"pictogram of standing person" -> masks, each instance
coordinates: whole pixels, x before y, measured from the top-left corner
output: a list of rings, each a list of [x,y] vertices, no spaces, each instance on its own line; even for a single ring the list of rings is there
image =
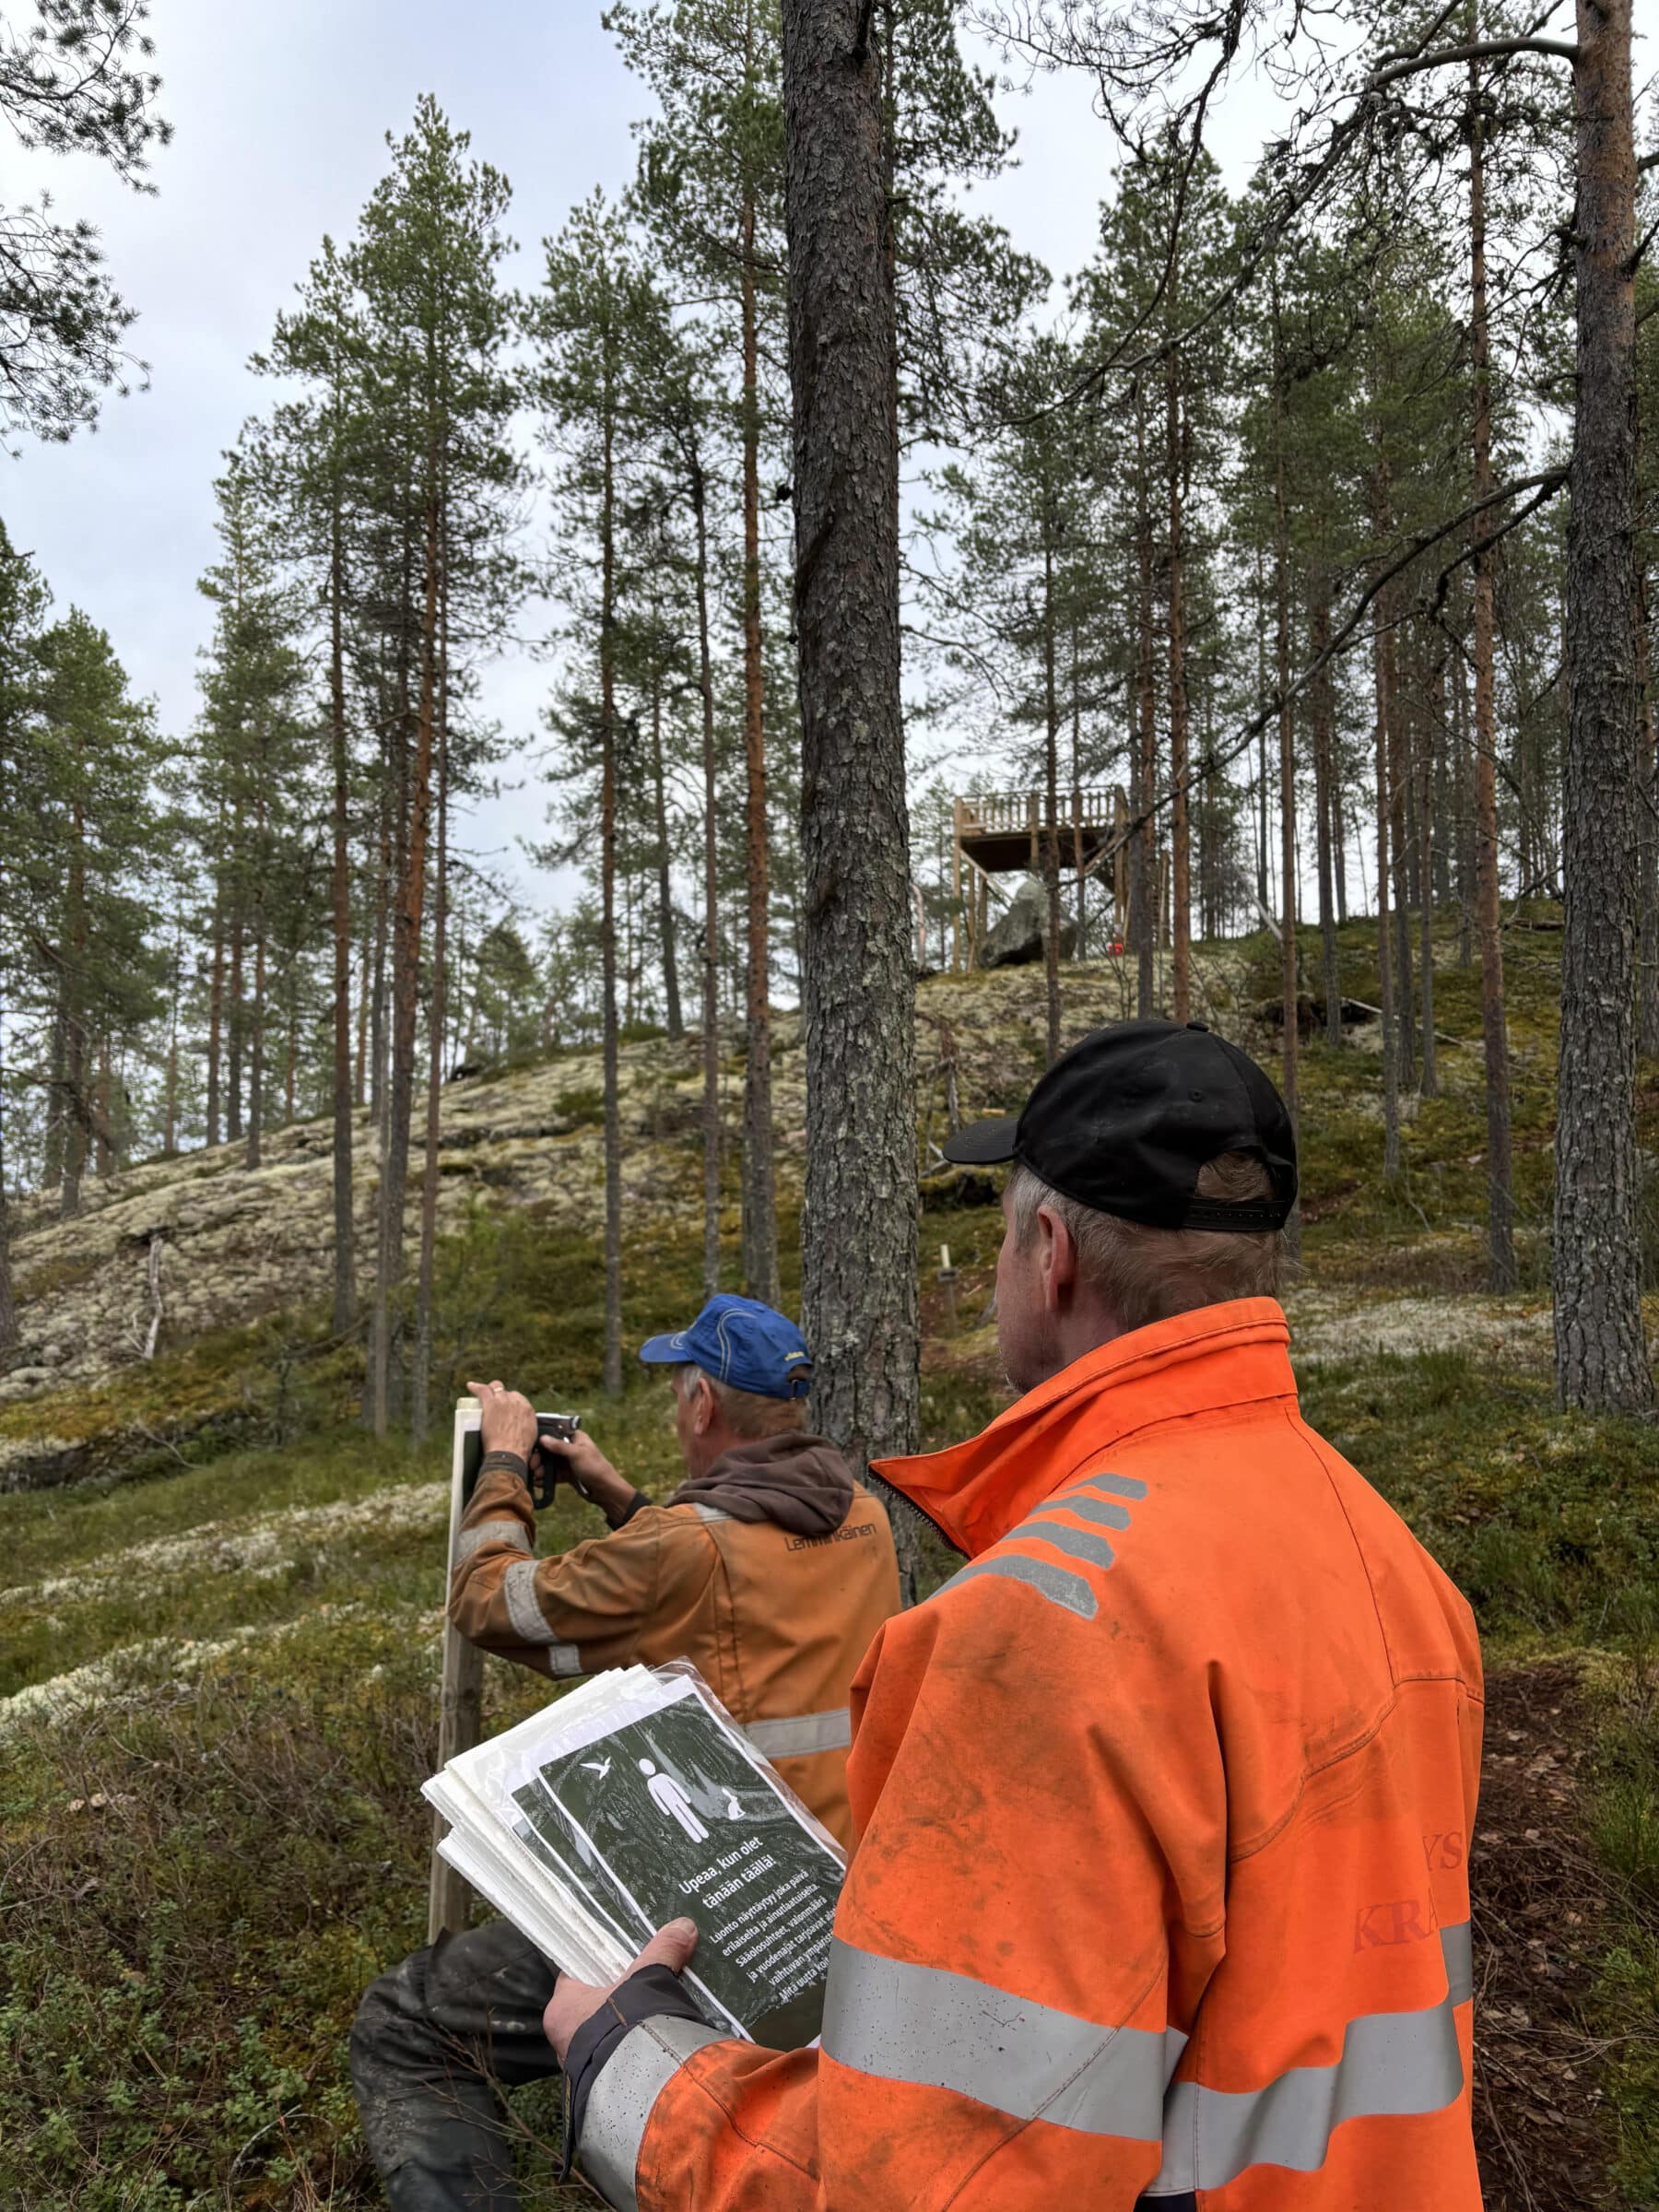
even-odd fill
[[[710,1833],[696,1812],[682,1783],[672,1775],[658,1771],[651,1759],[642,1757],[638,1762],[640,1770],[647,1777],[650,1794],[660,1810],[677,1823],[691,1841],[700,1842],[707,1841]]]

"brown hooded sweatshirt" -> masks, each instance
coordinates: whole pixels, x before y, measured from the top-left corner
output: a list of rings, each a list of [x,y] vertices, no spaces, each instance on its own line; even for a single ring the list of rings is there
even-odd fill
[[[463,1524],[462,1549],[450,1591],[450,1618],[469,1641],[561,1679],[627,1665],[688,1659],[782,1776],[845,1846],[853,1841],[845,1781],[849,1686],[875,1634],[900,1605],[896,1560],[888,1515],[824,1439],[791,1432],[736,1445],[661,1506],[643,1504],[618,1528],[546,1560],[534,1558],[535,1517],[525,1483],[511,1470],[486,1465]]]

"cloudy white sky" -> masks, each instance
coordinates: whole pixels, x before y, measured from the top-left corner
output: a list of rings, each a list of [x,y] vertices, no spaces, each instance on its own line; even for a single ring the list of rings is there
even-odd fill
[[[125,194],[91,165],[68,159],[21,172],[24,182],[48,182],[62,209],[97,223],[117,283],[140,313],[134,346],[150,366],[150,389],[108,404],[97,434],[0,462],[0,508],[15,543],[34,552],[62,606],[76,603],[108,629],[137,688],[155,696],[165,729],[184,732],[194,713],[196,655],[210,626],[194,582],[215,557],[211,485],[223,450],[263,394],[245,369],[326,232],[345,236],[385,164],[384,133],[405,128],[418,95],[429,89],[512,182],[521,282],[533,280],[537,243],[594,184],[619,191],[632,169],[629,124],[646,100],[600,26],[600,0],[154,0],[152,25],[174,143],[155,158],[155,198]],[[1020,164],[987,198],[1020,243],[1063,271],[1087,258],[1111,159],[1106,130],[1091,116],[1086,84],[1052,78],[1005,103],[1020,135]],[[507,772],[517,787],[481,809],[465,841],[497,863],[528,904],[547,905],[568,887],[545,880],[516,853],[515,837],[540,826],[535,756],[547,668],[515,650],[489,668],[486,703],[520,747]],[[1217,150],[1236,181],[1261,138],[1265,102],[1245,93],[1224,114]],[[22,167],[13,153],[6,189],[16,192]],[[1659,9],[1659,0],[1639,0],[1639,18]]]

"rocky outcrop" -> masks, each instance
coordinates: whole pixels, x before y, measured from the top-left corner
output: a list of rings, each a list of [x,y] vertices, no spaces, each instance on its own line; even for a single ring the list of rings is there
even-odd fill
[[[23,1338],[0,1370],[0,1488],[36,1487],[112,1468],[107,1437],[124,1423],[149,1453],[172,1452],[206,1427],[232,1436],[247,1407],[227,1402],[223,1388],[171,1389],[153,1437],[128,1399],[144,1371],[159,1294],[164,1316],[155,1348],[164,1358],[276,1312],[324,1310],[333,1277],[331,1124],[322,1119],[266,1133],[262,1167],[249,1171],[240,1144],[150,1162],[85,1182],[81,1214],[60,1222],[50,1194],[13,1201],[13,1257]],[[602,1070],[596,1050],[450,1082],[442,1092],[437,1213],[441,1233],[460,1230],[476,1208],[532,1209],[552,1234],[598,1235],[603,1222]],[[964,1115],[1018,1105],[1043,1064],[1043,977],[1028,967],[992,976],[938,975],[917,991],[918,1119],[924,1147],[943,1135],[947,1092]],[[701,1075],[697,1040],[629,1044],[621,1053],[624,1211],[630,1237],[654,1223],[696,1219],[700,1193]],[[786,1210],[797,1197],[806,1107],[798,1016],[781,1009],[774,1016],[773,1095],[781,1194]],[[1062,980],[1068,1037],[1133,1011],[1122,961],[1067,966]],[[378,1174],[376,1135],[366,1112],[354,1124],[359,1282],[371,1275]],[[741,1126],[743,1066],[735,1029],[723,1065],[725,1124],[733,1145]],[[411,1163],[406,1230],[411,1257],[418,1234],[424,1165],[418,1145]]]
[[[1037,877],[1029,877],[1021,886],[1010,904],[988,932],[978,952],[978,966],[992,971],[1037,963],[1045,958],[1048,925],[1048,900],[1046,888]],[[1060,931],[1060,958],[1069,960],[1077,942],[1076,922],[1063,919]]]

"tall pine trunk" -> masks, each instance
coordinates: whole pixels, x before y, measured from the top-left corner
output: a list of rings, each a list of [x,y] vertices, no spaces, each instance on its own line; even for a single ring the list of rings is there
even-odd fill
[[[224,995],[226,961],[224,882],[222,865],[217,873],[212,928],[212,950],[210,974],[206,1100],[206,1145],[211,1149],[220,1142]]]
[[[243,810],[240,795],[232,807],[229,855],[229,941],[225,1018],[227,1027],[226,1138],[229,1143],[240,1143],[243,1137],[243,1055],[245,1038],[243,975],[245,948]]]
[[[1059,715],[1056,665],[1054,560],[1050,529],[1045,525],[1043,633],[1045,693],[1042,876],[1045,898],[1044,947],[1047,1060],[1051,1065],[1060,1053],[1062,1024],[1060,966],[1061,912],[1058,801],[1058,743]],[[917,966],[924,966],[924,946],[917,945]]]
[[[68,1219],[78,1214],[88,1122],[86,1090],[88,1039],[83,1010],[88,942],[88,924],[86,900],[85,822],[80,783],[82,770],[81,749],[76,743],[73,772],[77,782],[71,818],[72,840],[67,885],[68,927],[65,932],[65,958],[60,982],[65,1050],[62,1094],[65,1109],[63,1176],[60,1192],[60,1218]]]
[[[441,585],[437,752],[437,824],[428,1015],[428,1071],[416,1319],[410,1387],[411,1441],[418,1449],[425,1441],[429,1422],[433,1330],[433,1311],[447,987],[449,757],[447,596],[447,537]]]
[[[1562,858],[1565,900],[1553,1252],[1557,1389],[1564,1404],[1596,1410],[1645,1410],[1654,1400],[1641,1302],[1640,1168],[1635,1113],[1638,752],[1635,527],[1634,161],[1630,0],[1577,0],[1576,407],[1567,559],[1568,732],[1563,769]]]
[[[1185,665],[1183,500],[1185,462],[1185,436],[1179,382],[1178,354],[1171,348],[1167,359],[1167,424],[1170,536],[1169,554],[1169,702],[1171,742],[1172,914],[1172,1018],[1184,1023],[1191,1015],[1191,845],[1188,788],[1188,704]]]
[[[350,996],[352,951],[349,843],[349,755],[345,688],[344,615],[345,568],[341,491],[336,485],[331,521],[329,667],[330,733],[333,782],[332,929],[333,936],[333,1221],[334,1225],[333,1329],[337,1337],[350,1331],[356,1313],[353,1127],[353,1067]]]
[[[265,803],[262,777],[256,804],[253,920],[254,945],[254,982],[251,1025],[251,1053],[246,1164],[251,1171],[260,1168],[265,1104],[267,958],[265,902]]]
[[[1382,1036],[1384,1139],[1384,1182],[1394,1183],[1401,1171],[1400,1089],[1397,1021],[1392,956],[1389,759],[1389,731],[1394,711],[1394,637],[1392,629],[1392,596],[1385,588],[1375,603],[1373,665],[1375,728],[1377,917],[1380,1018]],[[1382,544],[1392,524],[1386,464],[1379,455],[1373,476],[1373,526]]]
[[[1646,576],[1639,575],[1637,642],[1641,703],[1640,730],[1641,839],[1638,1007],[1638,1049],[1650,1056],[1659,1056],[1659,733],[1655,721],[1648,630]]]
[[[382,1167],[378,1257],[373,1332],[373,1405],[375,1435],[386,1436],[393,1406],[392,1342],[394,1300],[403,1279],[405,1211],[414,1090],[418,987],[423,933],[435,721],[440,519],[437,454],[429,452],[424,523],[424,583],[420,634],[419,688],[409,782],[407,826],[393,932],[393,1003],[388,1106]]]
[[[1282,1039],[1281,1089],[1293,1127],[1299,1119],[1300,984],[1298,952],[1298,874],[1296,861],[1297,816],[1294,711],[1290,687],[1291,626],[1290,551],[1285,476],[1285,372],[1278,334],[1278,300],[1276,273],[1273,302],[1276,348],[1275,399],[1277,446],[1275,478],[1276,548],[1276,687],[1277,704],[1281,828],[1281,987]],[[1293,1249],[1300,1246],[1300,1215],[1293,1211],[1286,1233]]]
[[[600,531],[602,570],[599,650],[600,665],[602,976],[605,1206],[605,1306],[603,1382],[607,1394],[619,1395],[622,1385],[621,1167],[617,921],[616,915],[618,778],[615,689],[615,445],[618,339],[613,326],[607,326],[603,343],[601,423],[602,472]]]
[[[5,1120],[8,1070],[5,1065],[6,1031],[4,1002],[0,999],[0,1356],[6,1354],[19,1339],[10,1250],[10,1229],[6,1174]],[[5,885],[0,881],[0,894]]]
[[[895,334],[881,153],[881,75],[860,0],[782,0],[782,47],[796,539],[795,603],[803,736],[804,1013],[807,1091],[803,1264],[804,1328],[817,1358],[814,1419],[861,1470],[871,1458],[913,1449],[919,1421],[916,1171],[909,844],[901,701],[895,481],[898,459],[890,406]]]
[[[1152,589],[1153,561],[1144,393],[1135,385],[1136,443],[1136,532],[1138,571],[1137,618],[1137,733],[1133,807],[1138,820],[1131,856],[1130,892],[1132,937],[1136,956],[1136,1002],[1138,1017],[1147,1018],[1156,1013],[1156,948],[1158,930],[1156,794],[1157,751]]]
[[[720,1288],[721,1124],[719,1030],[719,871],[717,755],[709,616],[706,481],[700,454],[691,460],[692,501],[696,533],[696,590],[703,792],[703,901],[701,994],[703,1173],[703,1284],[705,1299],[716,1294]]]
[[[684,1034],[677,965],[662,726],[661,663],[653,664],[652,686],[652,765],[660,940],[665,989],[665,1033],[671,1041],[679,1041]]]
[[[1317,836],[1318,908],[1326,1041],[1338,1048],[1343,1042],[1340,981],[1334,888],[1337,847],[1335,830],[1341,806],[1334,789],[1335,715],[1334,686],[1328,665],[1319,665],[1330,643],[1332,597],[1330,571],[1317,551],[1312,568],[1309,652],[1317,670],[1310,687]]]
[[[1416,781],[1419,888],[1419,930],[1420,1094],[1426,1098],[1439,1095],[1435,1030],[1433,946],[1433,874],[1434,865],[1432,767],[1433,760],[1430,722],[1430,685],[1426,667],[1417,723],[1419,742]]]
[[[742,411],[743,596],[746,786],[747,958],[747,1043],[743,1170],[743,1260],[746,1288],[750,1296],[775,1306],[780,1299],[771,1072],[769,861],[759,534],[759,401],[758,312],[754,267],[755,208],[747,197],[741,216]]]

